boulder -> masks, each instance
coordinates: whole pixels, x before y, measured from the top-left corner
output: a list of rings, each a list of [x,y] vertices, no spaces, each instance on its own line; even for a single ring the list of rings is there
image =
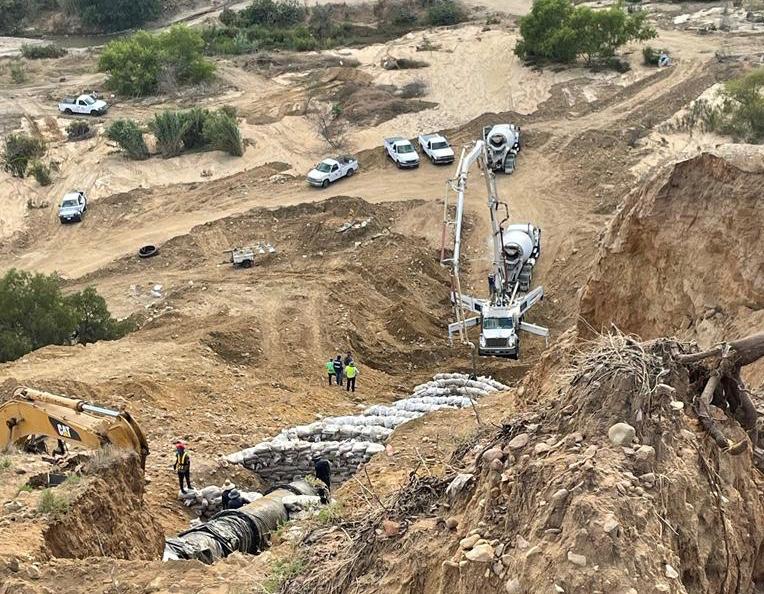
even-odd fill
[[[617,446],[623,446],[631,444],[636,434],[635,428],[626,423],[617,423],[610,427],[608,432],[608,436],[611,442],[612,443]]]

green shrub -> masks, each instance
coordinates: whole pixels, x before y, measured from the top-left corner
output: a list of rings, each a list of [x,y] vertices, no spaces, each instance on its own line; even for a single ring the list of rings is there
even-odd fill
[[[9,68],[12,81],[16,84],[20,84],[26,81],[26,73],[25,66],[23,62],[19,60],[15,60],[10,63]]]
[[[13,35],[17,33],[20,29],[24,18],[30,15],[31,3],[27,0],[0,0],[0,34]]]
[[[427,21],[430,26],[440,26],[453,25],[465,20],[466,16],[464,10],[453,0],[439,0],[430,6],[427,12]]]
[[[23,44],[21,47],[21,53],[24,58],[33,59],[59,58],[67,54],[67,50],[53,44],[39,45]]]
[[[589,65],[595,60],[607,60],[613,56],[617,48],[633,40],[643,41],[656,36],[655,30],[646,22],[646,13],[628,14],[618,5],[602,10],[593,10],[586,6],[575,6],[568,0],[535,0],[531,12],[520,20],[521,37],[515,48],[515,54],[522,58],[547,60],[565,63],[573,62],[581,55]]]
[[[385,21],[390,24],[396,27],[407,27],[415,25],[418,19],[417,15],[410,6],[403,4],[392,4],[387,10],[385,16]]]
[[[4,169],[16,177],[25,177],[29,163],[43,156],[47,150],[43,139],[36,138],[23,133],[13,133],[6,136],[3,157],[3,161]]]
[[[277,560],[271,566],[268,578],[263,583],[263,589],[268,594],[274,594],[280,591],[283,584],[297,576],[305,568],[305,563],[300,557],[287,560]]]
[[[334,29],[333,18],[334,7],[331,5],[316,5],[311,8],[308,23],[308,28],[311,34],[320,40],[326,40],[331,37]]]
[[[185,127],[182,140],[185,150],[192,150],[202,148],[207,144],[207,140],[204,135],[204,124],[209,114],[208,110],[200,108],[194,108],[180,113],[180,116],[184,119]]]
[[[758,144],[764,142],[764,96],[762,92],[764,88],[764,67],[760,67],[743,76],[725,83],[723,92],[724,98],[724,103],[721,109],[722,115],[721,120],[717,127],[720,132],[731,135],[735,138],[746,142]]]
[[[95,131],[87,121],[81,120],[75,120],[67,125],[66,129],[68,140],[73,141],[77,141],[90,138],[95,135]]]
[[[244,151],[241,135],[236,120],[221,110],[212,113],[206,118],[203,129],[204,136],[211,147],[217,150],[221,150],[235,156],[242,156]]]
[[[78,0],[78,11],[84,25],[108,32],[120,31],[139,26],[149,20],[156,18],[160,15],[162,6],[161,0]]]
[[[117,320],[111,316],[104,298],[92,287],[88,287],[80,292],[75,293],[65,298],[65,303],[75,311],[77,322],[75,329],[77,340],[80,344],[86,344],[103,340],[114,340],[120,338],[135,329],[135,322],[129,318]]]
[[[130,158],[138,160],[147,159],[149,156],[149,152],[144,140],[142,131],[135,121],[127,119],[121,119],[113,122],[106,130],[106,136],[117,143],[127,154]]]
[[[0,457],[0,471],[3,471],[9,469],[12,465],[10,458],[3,456],[4,457]]]
[[[200,33],[184,25],[176,25],[167,30],[155,35],[140,31],[128,38],[115,40],[107,44],[99,60],[99,70],[108,73],[107,85],[118,93],[135,96],[146,95],[157,91],[160,75],[164,70],[173,69],[178,83],[197,83],[210,79],[214,72],[214,65],[203,58],[202,53],[205,43]]]
[[[253,0],[252,4],[242,11],[239,15],[241,22],[246,25],[262,25],[267,27],[284,28],[290,27],[304,22],[306,16],[304,7],[296,0]]]
[[[66,497],[58,495],[51,489],[46,489],[42,491],[37,508],[37,512],[50,514],[55,517],[61,516],[68,512],[69,508],[69,503]]]
[[[157,146],[164,157],[168,158],[176,156],[182,153],[183,149],[183,139],[188,125],[186,119],[179,113],[175,111],[164,111],[155,115],[149,126],[156,138],[157,142]]]
[[[219,17],[220,22],[224,25],[228,27],[234,27],[238,26],[241,22],[239,15],[239,13],[233,10],[228,7],[224,8]]]
[[[30,172],[41,186],[47,186],[51,184],[52,180],[50,172],[50,167],[44,164],[40,161],[36,161],[32,163],[30,168]]]
[[[60,278],[55,275],[32,274],[28,272],[12,269],[0,278],[0,362],[14,360],[33,350],[52,344],[68,344],[75,333],[81,343],[119,338],[132,329],[132,322],[114,320],[109,313],[104,300],[92,287],[65,297],[62,292]]]

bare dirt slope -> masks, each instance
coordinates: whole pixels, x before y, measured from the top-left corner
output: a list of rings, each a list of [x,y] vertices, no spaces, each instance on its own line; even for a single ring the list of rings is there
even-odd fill
[[[587,283],[581,302],[582,326],[598,331],[614,324],[624,331],[647,337],[676,335],[694,339],[706,346],[727,337],[741,337],[764,325],[764,266],[761,222],[764,218],[764,170],[745,171],[712,154],[705,154],[667,168],[646,186],[629,195],[608,229],[591,278]]]

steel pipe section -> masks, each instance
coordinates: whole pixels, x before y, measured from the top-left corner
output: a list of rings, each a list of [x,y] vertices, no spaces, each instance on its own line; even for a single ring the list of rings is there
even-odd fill
[[[205,523],[185,531],[174,537],[166,538],[163,560],[194,559],[210,564],[237,551],[244,553],[256,554],[266,549],[269,543],[269,535],[289,519],[289,512],[283,499],[296,496],[318,496],[316,489],[305,480],[298,480],[285,485],[278,485],[263,497],[239,509],[221,511]]]

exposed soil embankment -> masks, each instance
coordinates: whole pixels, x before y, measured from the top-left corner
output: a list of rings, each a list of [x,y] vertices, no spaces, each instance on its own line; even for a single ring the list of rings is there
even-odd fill
[[[107,556],[122,559],[160,559],[164,544],[164,534],[143,500],[144,488],[144,475],[137,456],[123,453],[110,453],[107,458],[104,454],[98,454],[90,464],[90,470],[83,483],[83,487],[69,504],[69,511],[49,524],[44,534],[47,549],[55,557],[79,558]]]
[[[764,326],[764,277],[761,223],[764,219],[764,173],[744,171],[713,155],[705,154],[675,165],[629,196],[608,229],[592,276],[584,290],[581,302],[582,329],[602,330],[614,324],[622,330],[646,337],[675,334],[684,335],[706,343],[746,334]]]
[[[680,346],[668,340],[639,344],[621,335],[612,335],[589,347],[566,370],[556,370],[558,392],[543,411],[518,414],[491,435],[458,448],[450,461],[452,474],[414,477],[394,499],[365,520],[346,523],[354,542],[327,537],[321,547],[311,550],[317,565],[288,591],[308,594],[332,590],[393,594],[528,594],[546,592],[660,593],[703,594],[708,592],[752,594],[764,581],[760,556],[764,532],[758,520],[764,510],[749,452],[735,456],[720,450],[700,428],[691,405],[701,390],[708,372],[677,364],[672,354]],[[726,436],[737,441],[746,437],[738,422],[716,410],[715,417]],[[317,559],[334,559],[321,565]]]

